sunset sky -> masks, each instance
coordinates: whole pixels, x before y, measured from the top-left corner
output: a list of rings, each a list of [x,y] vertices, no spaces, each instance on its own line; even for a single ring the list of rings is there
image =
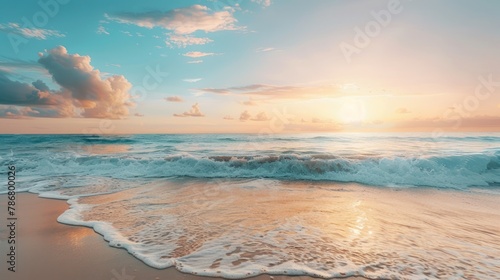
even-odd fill
[[[112,1],[41,0],[3,3],[0,13],[0,133],[194,133],[263,132],[267,133],[381,131],[500,131],[500,1],[432,0],[395,0],[381,1],[282,0]]]

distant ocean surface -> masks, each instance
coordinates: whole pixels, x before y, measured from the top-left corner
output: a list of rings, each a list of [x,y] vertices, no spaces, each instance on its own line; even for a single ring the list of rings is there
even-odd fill
[[[60,222],[92,227],[114,246],[124,248],[147,264],[159,268],[174,266],[182,271],[203,275],[233,278],[250,276],[262,273],[340,277],[355,275],[370,277],[393,277],[405,279],[436,279],[440,278],[493,279],[495,275],[500,277],[500,245],[497,222],[500,214],[493,205],[500,205],[500,134],[449,134],[440,138],[421,133],[385,134],[353,134],[309,134],[260,136],[247,134],[187,135],[0,135],[0,161],[2,166],[15,164],[17,172],[17,190],[34,192],[46,197],[68,199],[72,207],[59,218]],[[6,193],[6,184],[1,184],[0,193]],[[438,212],[431,214],[427,212],[435,206]],[[442,199],[431,205],[426,205],[437,198]],[[445,220],[446,226],[439,226]]]

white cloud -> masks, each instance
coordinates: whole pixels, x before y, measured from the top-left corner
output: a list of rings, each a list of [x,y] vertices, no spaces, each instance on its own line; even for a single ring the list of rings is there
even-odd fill
[[[270,0],[251,0],[252,2],[262,5],[264,7],[269,7],[272,3],[272,1]]]
[[[99,26],[96,32],[98,34],[102,34],[109,35],[110,33],[106,30],[104,26],[100,25],[102,26]]]
[[[122,33],[127,35],[128,36],[132,37],[133,35],[128,31],[121,31]]]
[[[189,61],[186,63],[193,64],[198,64],[203,62],[203,60],[192,60],[194,61]]]
[[[202,80],[202,78],[196,78],[192,79],[183,79],[184,82],[195,83]]]
[[[186,47],[190,45],[203,45],[214,41],[208,38],[201,38],[195,37],[188,35],[168,34],[167,40],[166,41],[166,45],[172,47],[176,46],[176,47],[180,48],[181,47]]]
[[[196,51],[191,51],[193,52],[189,52],[182,55],[185,56],[193,58],[196,58],[208,56],[212,56],[216,54],[214,53],[208,53]]]
[[[267,52],[276,50],[275,48],[269,47],[267,48],[259,48],[255,51],[258,52]]]
[[[174,114],[175,117],[203,117],[205,116],[201,111],[199,107],[198,103],[197,103],[193,105],[190,110],[181,114]]]
[[[65,35],[55,30],[36,28],[21,27],[18,23],[8,23],[6,24],[0,24],[0,31],[7,33],[11,33],[15,34],[20,35],[26,38],[34,38],[40,40],[45,40],[50,37],[65,37]]]
[[[212,11],[204,5],[194,5],[189,7],[170,10],[165,12],[155,11],[140,13],[121,13],[113,15],[105,15],[108,19],[127,24],[133,24],[138,26],[147,28],[160,27],[172,31],[176,34],[191,34],[197,31],[214,32],[224,30],[234,30],[241,29],[234,25],[237,21],[233,16],[233,10]]]

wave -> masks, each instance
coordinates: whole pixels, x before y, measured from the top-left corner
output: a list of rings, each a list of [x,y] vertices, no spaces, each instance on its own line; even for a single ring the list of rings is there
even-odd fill
[[[199,158],[189,155],[176,155],[167,157],[166,160],[175,171],[168,174],[181,176],[204,177],[259,178],[302,180],[315,180],[351,182],[382,186],[423,186],[461,188],[475,186],[491,186],[500,183],[500,154],[496,153],[491,155],[480,154],[457,156],[418,158],[406,158],[402,157],[384,158],[369,156],[361,156],[343,157],[332,155],[323,155],[303,156],[290,154],[265,156],[213,156],[205,158]]]
[[[371,154],[346,156],[327,154],[304,155],[296,154],[242,155],[220,155],[202,156],[186,153],[182,153],[155,158],[142,158],[141,154],[135,155],[126,154],[109,156],[104,155],[56,154],[52,155],[48,152],[39,159],[19,162],[18,167],[27,177],[31,176],[35,177],[47,174],[54,176],[91,176],[122,179],[144,178],[148,179],[174,177],[215,178],[263,178],[274,179],[349,182],[378,186],[403,187],[421,186],[462,189],[469,187],[495,187],[500,185],[500,151],[484,154],[475,154],[429,157],[385,157]]]

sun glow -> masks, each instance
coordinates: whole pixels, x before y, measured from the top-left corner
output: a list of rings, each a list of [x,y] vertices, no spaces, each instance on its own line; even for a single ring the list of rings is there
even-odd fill
[[[367,115],[365,103],[364,101],[357,99],[345,99],[342,103],[337,115],[338,119],[343,123],[356,123],[365,122]]]

